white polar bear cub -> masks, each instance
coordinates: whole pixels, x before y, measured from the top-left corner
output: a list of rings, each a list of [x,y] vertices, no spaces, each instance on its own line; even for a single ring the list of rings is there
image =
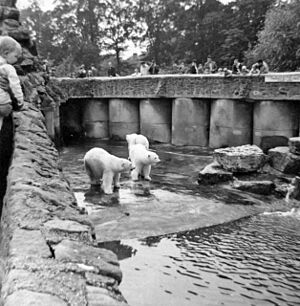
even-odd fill
[[[137,145],[131,145],[129,149],[129,155],[131,159],[132,163],[132,165],[134,168],[132,172],[131,171],[131,176],[133,181],[137,181],[139,175],[143,175],[145,179],[151,181],[150,173],[151,169],[151,166],[156,164],[156,163],[160,162],[159,156],[155,153],[146,149],[144,145],[140,144],[135,144]]]
[[[132,133],[134,134],[130,134],[126,135],[126,139],[128,144],[128,149],[131,145],[140,144],[144,145],[146,149],[149,149],[149,142],[147,138],[143,135],[142,134],[138,134]]]
[[[149,142],[148,140],[144,135],[140,134],[132,133],[134,134],[130,134],[126,135],[126,139],[128,144],[129,158],[129,160],[133,160],[132,159],[130,152],[130,147],[133,145],[139,144],[143,145],[146,149],[149,149]]]
[[[100,180],[102,179],[101,187],[105,194],[113,194],[113,187],[112,189],[113,182],[116,188],[121,187],[119,182],[121,173],[129,171],[132,169],[132,164],[129,160],[122,158],[117,157],[108,153],[105,149],[95,147],[90,150],[85,154],[84,159],[84,165],[87,173],[90,179],[91,185],[95,185],[99,184]]]

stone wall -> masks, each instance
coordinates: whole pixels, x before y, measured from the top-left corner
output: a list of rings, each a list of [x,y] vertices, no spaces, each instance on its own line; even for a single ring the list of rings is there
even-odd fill
[[[8,177],[7,187],[1,219],[1,236],[0,249],[1,305],[9,306],[45,305],[51,306],[60,305],[128,305],[117,288],[122,276],[116,256],[110,251],[94,247],[95,238],[93,225],[88,218],[86,214],[77,207],[75,198],[59,166],[58,152],[47,134],[44,117],[36,107],[31,105],[27,111],[15,113],[14,118],[15,126],[14,149]]]
[[[105,77],[77,79],[65,78],[51,79],[50,83],[59,87],[65,94],[69,98],[141,98],[180,98],[239,99],[254,101],[265,100],[280,101],[285,100],[300,101],[300,73],[291,74],[289,80],[283,79],[284,74],[274,74],[266,76],[238,76],[224,77],[220,75],[163,75],[136,77],[121,77],[111,78]],[[278,80],[273,80],[276,76]]]

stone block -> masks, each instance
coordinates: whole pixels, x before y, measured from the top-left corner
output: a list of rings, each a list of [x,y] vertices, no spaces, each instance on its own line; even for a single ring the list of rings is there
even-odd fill
[[[290,152],[297,155],[300,155],[300,137],[293,137],[289,139],[288,143]]]
[[[268,153],[270,160],[270,165],[277,170],[287,174],[299,174],[300,172],[300,156],[292,153],[290,152],[289,147],[275,147],[277,148],[269,149]]]
[[[141,100],[140,105],[140,129],[141,133],[149,139],[155,141],[166,143],[171,143],[171,135],[172,113],[172,101],[167,99],[149,99],[147,100]]]
[[[139,101],[132,99],[109,99],[109,137],[116,137],[124,139],[127,134],[135,133],[139,133]]]
[[[210,111],[209,102],[210,101],[202,99],[176,98],[178,99],[173,100],[172,115],[172,144],[177,145],[184,145],[207,146],[208,144],[209,122]]]
[[[91,272],[98,273],[102,275],[112,277],[120,282],[122,278],[122,274],[118,263],[116,255],[112,252],[108,250],[97,248],[80,243],[74,241],[64,240],[56,246],[53,246],[55,254],[55,258],[60,261],[64,262],[68,262],[77,263],[81,268],[85,268],[87,272]]]
[[[61,241],[65,238],[91,243],[92,239],[92,230],[89,226],[70,220],[66,220],[54,219],[44,223],[44,227],[42,230],[45,237],[48,242],[53,243],[57,243]]]
[[[254,172],[262,168],[266,161],[266,157],[262,150],[254,145],[243,145],[245,146],[232,147],[221,149],[216,149],[213,154],[214,160],[218,162],[223,168],[229,171],[236,172]]]
[[[209,140],[209,146],[212,148],[218,148],[226,146],[235,146],[247,144],[252,142],[251,136],[252,134],[252,104],[240,101],[235,100],[223,99],[219,99],[212,102],[211,107],[210,123]]]
[[[45,258],[50,258],[52,255],[46,241],[39,230],[28,230],[16,229],[13,234],[9,251],[9,256],[37,256]]]
[[[83,107],[83,126],[85,133],[86,137],[91,138],[108,138],[109,134],[109,127],[108,129],[109,124],[108,105],[108,101],[103,99],[91,99],[86,102]]]
[[[88,305],[93,306],[105,305],[106,306],[127,306],[128,304],[123,301],[119,301],[109,295],[111,292],[104,288],[100,288],[92,286],[87,286],[87,295]]]
[[[257,194],[266,195],[270,195],[273,191],[275,188],[275,184],[271,181],[265,180],[267,181],[245,181],[235,180],[233,184],[233,187],[240,190],[249,192]]]
[[[260,147],[265,151],[276,146],[286,146],[289,138],[298,135],[299,117],[298,113],[299,107],[296,102],[280,101],[262,101],[254,104],[253,127],[253,144],[254,144]],[[274,141],[271,139],[274,138]]]
[[[225,170],[216,162],[213,162],[205,167],[202,171],[200,171],[198,178],[198,183],[201,184],[207,185],[219,183],[229,181],[233,179],[233,173]]]
[[[20,290],[16,291],[9,295],[4,304],[6,306],[14,306],[18,305],[27,306],[39,305],[48,306],[66,306],[69,304],[59,298],[54,295],[53,295],[46,293],[41,293],[23,289]]]

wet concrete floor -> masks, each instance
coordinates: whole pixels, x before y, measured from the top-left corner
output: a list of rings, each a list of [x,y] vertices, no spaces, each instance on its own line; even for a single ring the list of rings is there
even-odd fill
[[[63,148],[60,153],[62,166],[66,177],[69,181],[80,206],[85,208],[96,227],[96,234],[98,242],[134,238],[141,238],[178,232],[220,224],[257,214],[264,211],[288,210],[283,200],[278,200],[271,196],[257,196],[225,187],[208,186],[198,185],[197,178],[199,171],[206,165],[212,161],[212,151],[205,148],[193,147],[176,147],[169,145],[156,144],[150,146],[160,157],[161,161],[158,165],[153,167],[151,172],[152,182],[143,181],[132,182],[128,173],[121,175],[121,188],[115,191],[113,195],[105,195],[98,189],[91,189],[88,178],[84,170],[83,157],[86,152],[93,147],[101,147],[117,156],[127,158],[128,154],[127,144],[123,142],[101,141],[86,141],[75,143]]]

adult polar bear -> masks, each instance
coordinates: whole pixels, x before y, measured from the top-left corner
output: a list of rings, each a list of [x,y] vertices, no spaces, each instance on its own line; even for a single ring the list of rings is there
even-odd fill
[[[133,181],[137,181],[139,176],[139,175],[143,175],[145,180],[151,181],[150,173],[151,169],[151,166],[156,164],[156,163],[160,162],[160,160],[157,154],[151,151],[147,150],[143,144],[134,144],[136,145],[131,145],[129,148],[129,156],[132,162],[132,165],[134,169],[132,170],[131,175]]]
[[[105,194],[113,194],[113,183],[116,188],[121,187],[119,182],[121,173],[126,172],[132,170],[132,164],[129,160],[122,158],[117,157],[109,153],[105,149],[95,147],[90,150],[85,154],[84,159],[84,165],[87,173],[90,179],[91,185],[98,185],[101,179],[102,181],[101,187]]]

